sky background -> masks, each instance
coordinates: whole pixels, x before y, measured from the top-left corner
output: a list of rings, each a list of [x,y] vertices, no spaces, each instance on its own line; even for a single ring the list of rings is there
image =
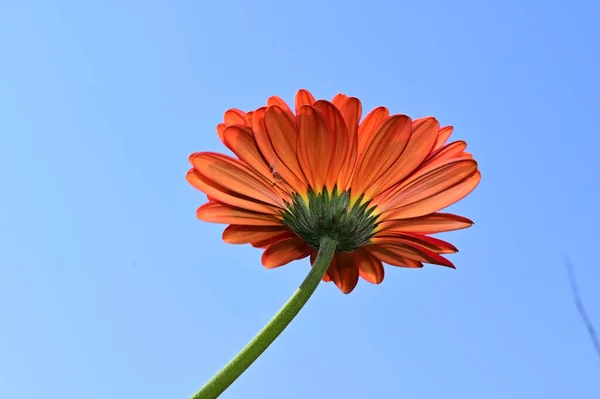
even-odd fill
[[[220,241],[223,227],[198,221],[194,211],[206,198],[185,182],[189,154],[196,151],[225,151],[214,130],[226,108],[255,109],[275,94],[289,101],[300,87],[310,89],[317,98],[330,98],[340,91],[361,98],[365,111],[381,104],[416,118],[434,114],[443,125],[455,125],[455,139],[465,139],[480,165],[484,180],[471,196],[449,209],[475,220],[474,228],[441,235],[462,251],[450,257],[458,270],[430,266],[417,271],[387,267],[385,282],[377,287],[362,281],[348,297],[331,284],[322,284],[305,309],[269,350],[221,397],[226,398],[475,398],[600,398],[600,363],[574,305],[563,259],[570,255],[590,317],[600,326],[600,268],[595,252],[600,238],[598,148],[600,6],[592,1],[300,1],[7,1],[0,2],[0,305],[0,398],[22,399],[187,398],[244,346],[290,296],[309,270],[307,259],[273,271],[260,265],[261,251],[248,246],[231,246]]]

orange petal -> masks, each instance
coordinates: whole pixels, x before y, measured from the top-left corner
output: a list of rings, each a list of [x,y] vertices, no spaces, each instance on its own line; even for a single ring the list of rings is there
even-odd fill
[[[335,137],[330,133],[326,122],[316,110],[311,106],[303,106],[298,111],[298,125],[299,129],[297,146],[299,167],[304,171],[308,184],[313,190],[317,194],[321,192],[324,187],[328,171],[332,161],[332,154],[335,148]]]
[[[431,153],[423,167],[430,167],[435,166],[440,164],[451,159],[461,157],[464,153],[465,148],[466,150],[467,143],[463,141],[456,141],[439,149],[432,153]]]
[[[395,240],[391,240],[367,246],[369,251],[383,261],[387,263],[387,261],[382,259],[378,254],[380,250],[386,250],[388,253],[392,253],[405,259],[411,259],[414,261],[440,265],[454,268],[454,265],[449,260],[434,252],[422,246],[414,244],[401,243]],[[405,265],[397,265],[401,267]]]
[[[233,207],[217,202],[209,202],[198,208],[196,216],[201,220],[208,222],[228,224],[238,224],[260,226],[281,226],[283,222],[273,215],[269,215],[245,210],[240,208]]]
[[[289,238],[294,238],[298,236],[289,229],[288,231],[281,233],[278,235],[273,237],[255,241],[252,242],[251,245],[256,248],[266,248],[271,245],[275,243]],[[308,255],[304,255],[297,259],[300,259]]]
[[[343,104],[348,98],[348,96],[342,93],[338,93],[340,94],[335,95],[331,102],[334,105],[339,109],[342,103]]]
[[[298,157],[305,174],[307,169],[305,165],[311,165],[310,169],[315,174],[315,165],[320,173],[325,173],[325,186],[331,193],[337,182],[338,178],[348,154],[349,144],[348,129],[341,113],[334,105],[327,101],[320,100],[311,108],[306,106],[301,108],[298,118],[299,135],[298,140]],[[320,180],[313,185],[315,192],[320,193]],[[331,162],[327,171],[327,164],[321,162]],[[317,160],[319,156],[324,157],[322,161]],[[303,157],[305,163],[301,162]],[[311,163],[309,162],[316,162],[316,165]]]
[[[306,183],[303,178],[299,179],[279,158],[274,149],[266,127],[266,108],[262,107],[254,111],[252,123],[253,123],[252,129],[254,134],[254,137],[262,155],[269,164],[270,168],[275,172],[297,193],[304,193],[306,190]]]
[[[374,204],[382,204],[378,207],[378,211],[384,211],[413,203],[432,195],[450,188],[474,173],[477,169],[477,162],[473,160],[452,160],[441,165],[431,170],[427,168],[418,171],[399,185],[384,194],[385,200],[380,197],[375,199]]]
[[[351,253],[354,259],[355,265],[357,266],[360,277],[373,284],[380,284],[384,278],[384,269],[381,261],[372,256],[365,248],[359,248]]]
[[[357,284],[359,275],[358,270],[354,262],[353,256],[348,253],[336,253],[327,272],[331,279],[344,294],[348,294],[353,291]]]
[[[453,131],[453,127],[451,126],[448,126],[441,128],[438,133],[438,136],[434,145],[433,148],[434,151],[442,147],[447,141],[451,135]]]
[[[374,197],[400,182],[413,172],[425,159],[430,152],[437,137],[439,123],[433,117],[419,119],[413,122],[410,138],[402,153],[394,164],[389,169],[368,191],[368,197]]]
[[[186,175],[187,181],[195,188],[205,193],[210,199],[214,199],[229,205],[232,206],[257,212],[275,215],[279,215],[280,208],[272,205],[261,202],[247,196],[238,194],[216,183],[202,175],[200,172],[193,168],[188,171]]]
[[[357,168],[353,177],[352,186],[352,193],[355,198],[366,192],[371,193],[376,189],[373,183],[387,172],[390,167],[395,163],[407,144],[411,133],[411,122],[410,118],[404,115],[394,115],[381,124],[380,128],[370,141],[368,146],[359,157],[357,164]],[[371,195],[365,195],[365,199],[371,199]]]
[[[390,231],[377,234],[372,238],[372,242],[377,244],[378,243],[384,244],[395,243],[401,245],[405,245],[422,248],[422,247],[439,254],[449,254],[458,252],[457,248],[450,243],[436,238],[427,236],[422,234],[393,232]]]
[[[216,183],[234,192],[275,206],[284,207],[283,201],[279,195],[274,192],[272,184],[263,177],[243,163],[236,159],[222,154],[209,152],[191,154],[190,160],[195,169],[203,176]]]
[[[236,124],[245,124],[245,112],[242,111],[238,109],[233,108],[228,110],[224,113],[224,121],[226,126],[230,126]]]
[[[408,219],[390,220],[386,220],[380,223],[377,227],[378,232],[393,231],[411,233],[432,234],[462,229],[472,226],[473,222],[469,219],[461,216],[445,213],[435,213],[427,215]]]
[[[458,184],[451,188],[427,198],[407,206],[400,207],[389,212],[386,216],[392,219],[417,217],[443,209],[465,197],[474,190],[481,180],[481,175],[479,171],[462,181]]]
[[[246,244],[273,238],[278,236],[285,232],[289,231],[288,227],[283,225],[279,226],[267,226],[229,225],[223,232],[222,237],[223,241],[232,244]]]
[[[347,157],[350,143],[346,123],[343,117],[337,108],[331,103],[323,100],[319,100],[314,104],[314,108],[318,110],[324,118],[327,124],[329,134],[333,137],[334,149],[331,155],[331,164],[325,180],[325,185],[331,193],[338,181],[338,177],[342,171],[342,167]]]
[[[359,100],[353,97],[349,98],[346,97],[346,100],[338,105],[336,104],[347,126],[348,144],[348,149],[346,158],[341,168],[337,184],[341,191],[345,191],[349,188],[354,170],[358,154],[358,127],[362,112],[362,106]]]
[[[328,281],[339,281],[339,265],[337,261],[337,254],[335,254],[330,264],[326,273],[324,274],[328,277]]]
[[[299,181],[305,181],[303,173],[299,165],[296,152],[298,134],[295,123],[289,120],[284,110],[276,106],[271,106],[266,110],[265,119],[266,129],[274,150],[281,164],[286,166],[285,173],[288,169]],[[289,180],[292,176],[287,176],[279,172],[283,178],[295,188]],[[279,164],[274,167],[280,167]]]
[[[414,185],[416,181],[427,175],[431,175],[434,171],[452,167],[461,161],[472,161],[472,155],[463,152],[461,155],[447,160],[435,158],[433,158],[423,165],[404,181],[378,196],[373,200],[373,205],[384,204],[380,209],[382,210],[395,207],[394,203],[399,199],[398,194],[404,191],[408,187]]]
[[[297,93],[295,97],[295,105],[296,115],[298,115],[299,111],[302,106],[307,105],[311,106],[315,103],[315,99],[313,95],[307,90],[303,89],[300,89]]]
[[[424,262],[454,268],[454,265],[449,260],[434,252],[426,248],[416,244],[401,243],[395,240],[391,240],[384,243],[380,242],[378,245],[408,259],[411,259],[420,262]]]
[[[419,261],[409,258],[391,249],[386,248],[379,245],[369,245],[364,247],[371,255],[380,261],[393,266],[409,268],[422,268],[423,264]]]
[[[249,166],[268,180],[274,181],[274,177],[272,171],[260,151],[250,128],[237,125],[226,128],[223,134],[223,143],[243,161]]]
[[[244,122],[245,126],[251,127],[252,125],[253,111],[251,111],[245,114]]]
[[[274,268],[279,267],[299,258],[309,256],[311,248],[306,245],[303,239],[299,237],[290,238],[279,241],[271,245],[263,252],[262,259],[262,264],[267,268]]]
[[[265,123],[265,118],[266,108],[262,107],[254,111],[252,122],[252,129],[254,138],[261,153],[263,157],[269,165],[273,165],[277,161],[277,157],[274,150],[271,142],[267,133]]]
[[[267,101],[267,105],[270,106],[279,106],[279,107],[293,115],[293,111],[292,110],[289,106],[284,100],[277,96],[271,96]]]
[[[220,140],[223,141],[223,133],[226,128],[226,125],[223,123],[221,123],[217,125],[217,133]]]
[[[478,184],[480,180],[480,172],[469,168],[463,165],[452,168],[447,168],[443,170],[437,170],[425,176],[408,190],[401,194],[397,202],[397,207],[391,207],[392,210],[382,216],[386,219],[392,219],[409,218],[421,216],[436,212],[454,203],[468,195]],[[475,164],[476,169],[476,162],[472,160],[459,162],[463,163],[471,162]]]
[[[359,156],[364,150],[368,143],[379,129],[380,125],[389,117],[389,112],[387,108],[383,107],[377,107],[367,114],[365,118],[360,124],[358,128],[358,133],[357,140],[358,138],[357,147]]]

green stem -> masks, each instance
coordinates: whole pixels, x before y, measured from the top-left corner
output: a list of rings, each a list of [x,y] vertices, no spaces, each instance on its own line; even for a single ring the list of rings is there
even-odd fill
[[[214,399],[221,395],[268,347],[283,331],[300,311],[314,292],[329,266],[333,258],[338,241],[326,237],[321,240],[319,251],[313,266],[303,282],[291,297],[265,327],[222,369],[197,392],[190,399]]]

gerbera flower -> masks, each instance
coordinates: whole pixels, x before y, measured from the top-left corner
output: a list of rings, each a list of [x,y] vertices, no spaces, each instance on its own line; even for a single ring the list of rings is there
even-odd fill
[[[332,281],[346,294],[354,289],[360,277],[377,285],[384,279],[384,263],[397,267],[422,268],[424,263],[454,267],[443,255],[458,252],[454,245],[430,236],[436,233],[467,228],[473,223],[467,218],[439,211],[469,194],[481,180],[478,166],[463,141],[447,142],[453,130],[450,126],[442,127],[434,117],[427,117],[413,120],[405,115],[390,115],[386,107],[375,108],[361,120],[362,108],[359,99],[339,94],[330,101],[316,100],[307,90],[300,90],[295,97],[295,111],[279,97],[268,98],[267,105],[249,113],[233,108],[224,113],[224,123],[217,125],[218,138],[236,155],[231,156],[210,152],[193,153],[190,157],[191,167],[186,178],[194,187],[207,194],[209,201],[198,209],[197,216],[201,220],[230,225],[223,231],[223,241],[233,244],[249,244],[263,249],[262,262],[266,268],[275,268],[308,256],[314,262],[322,237],[330,237],[337,241],[336,252],[323,280]]]

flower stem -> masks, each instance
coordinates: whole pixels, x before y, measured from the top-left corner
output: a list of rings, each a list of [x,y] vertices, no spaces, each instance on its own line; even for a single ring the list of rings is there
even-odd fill
[[[221,395],[268,347],[283,331],[300,311],[314,292],[331,263],[338,241],[326,237],[321,240],[318,255],[313,266],[305,279],[292,296],[262,330],[222,369],[197,392],[190,399],[214,399]]]

